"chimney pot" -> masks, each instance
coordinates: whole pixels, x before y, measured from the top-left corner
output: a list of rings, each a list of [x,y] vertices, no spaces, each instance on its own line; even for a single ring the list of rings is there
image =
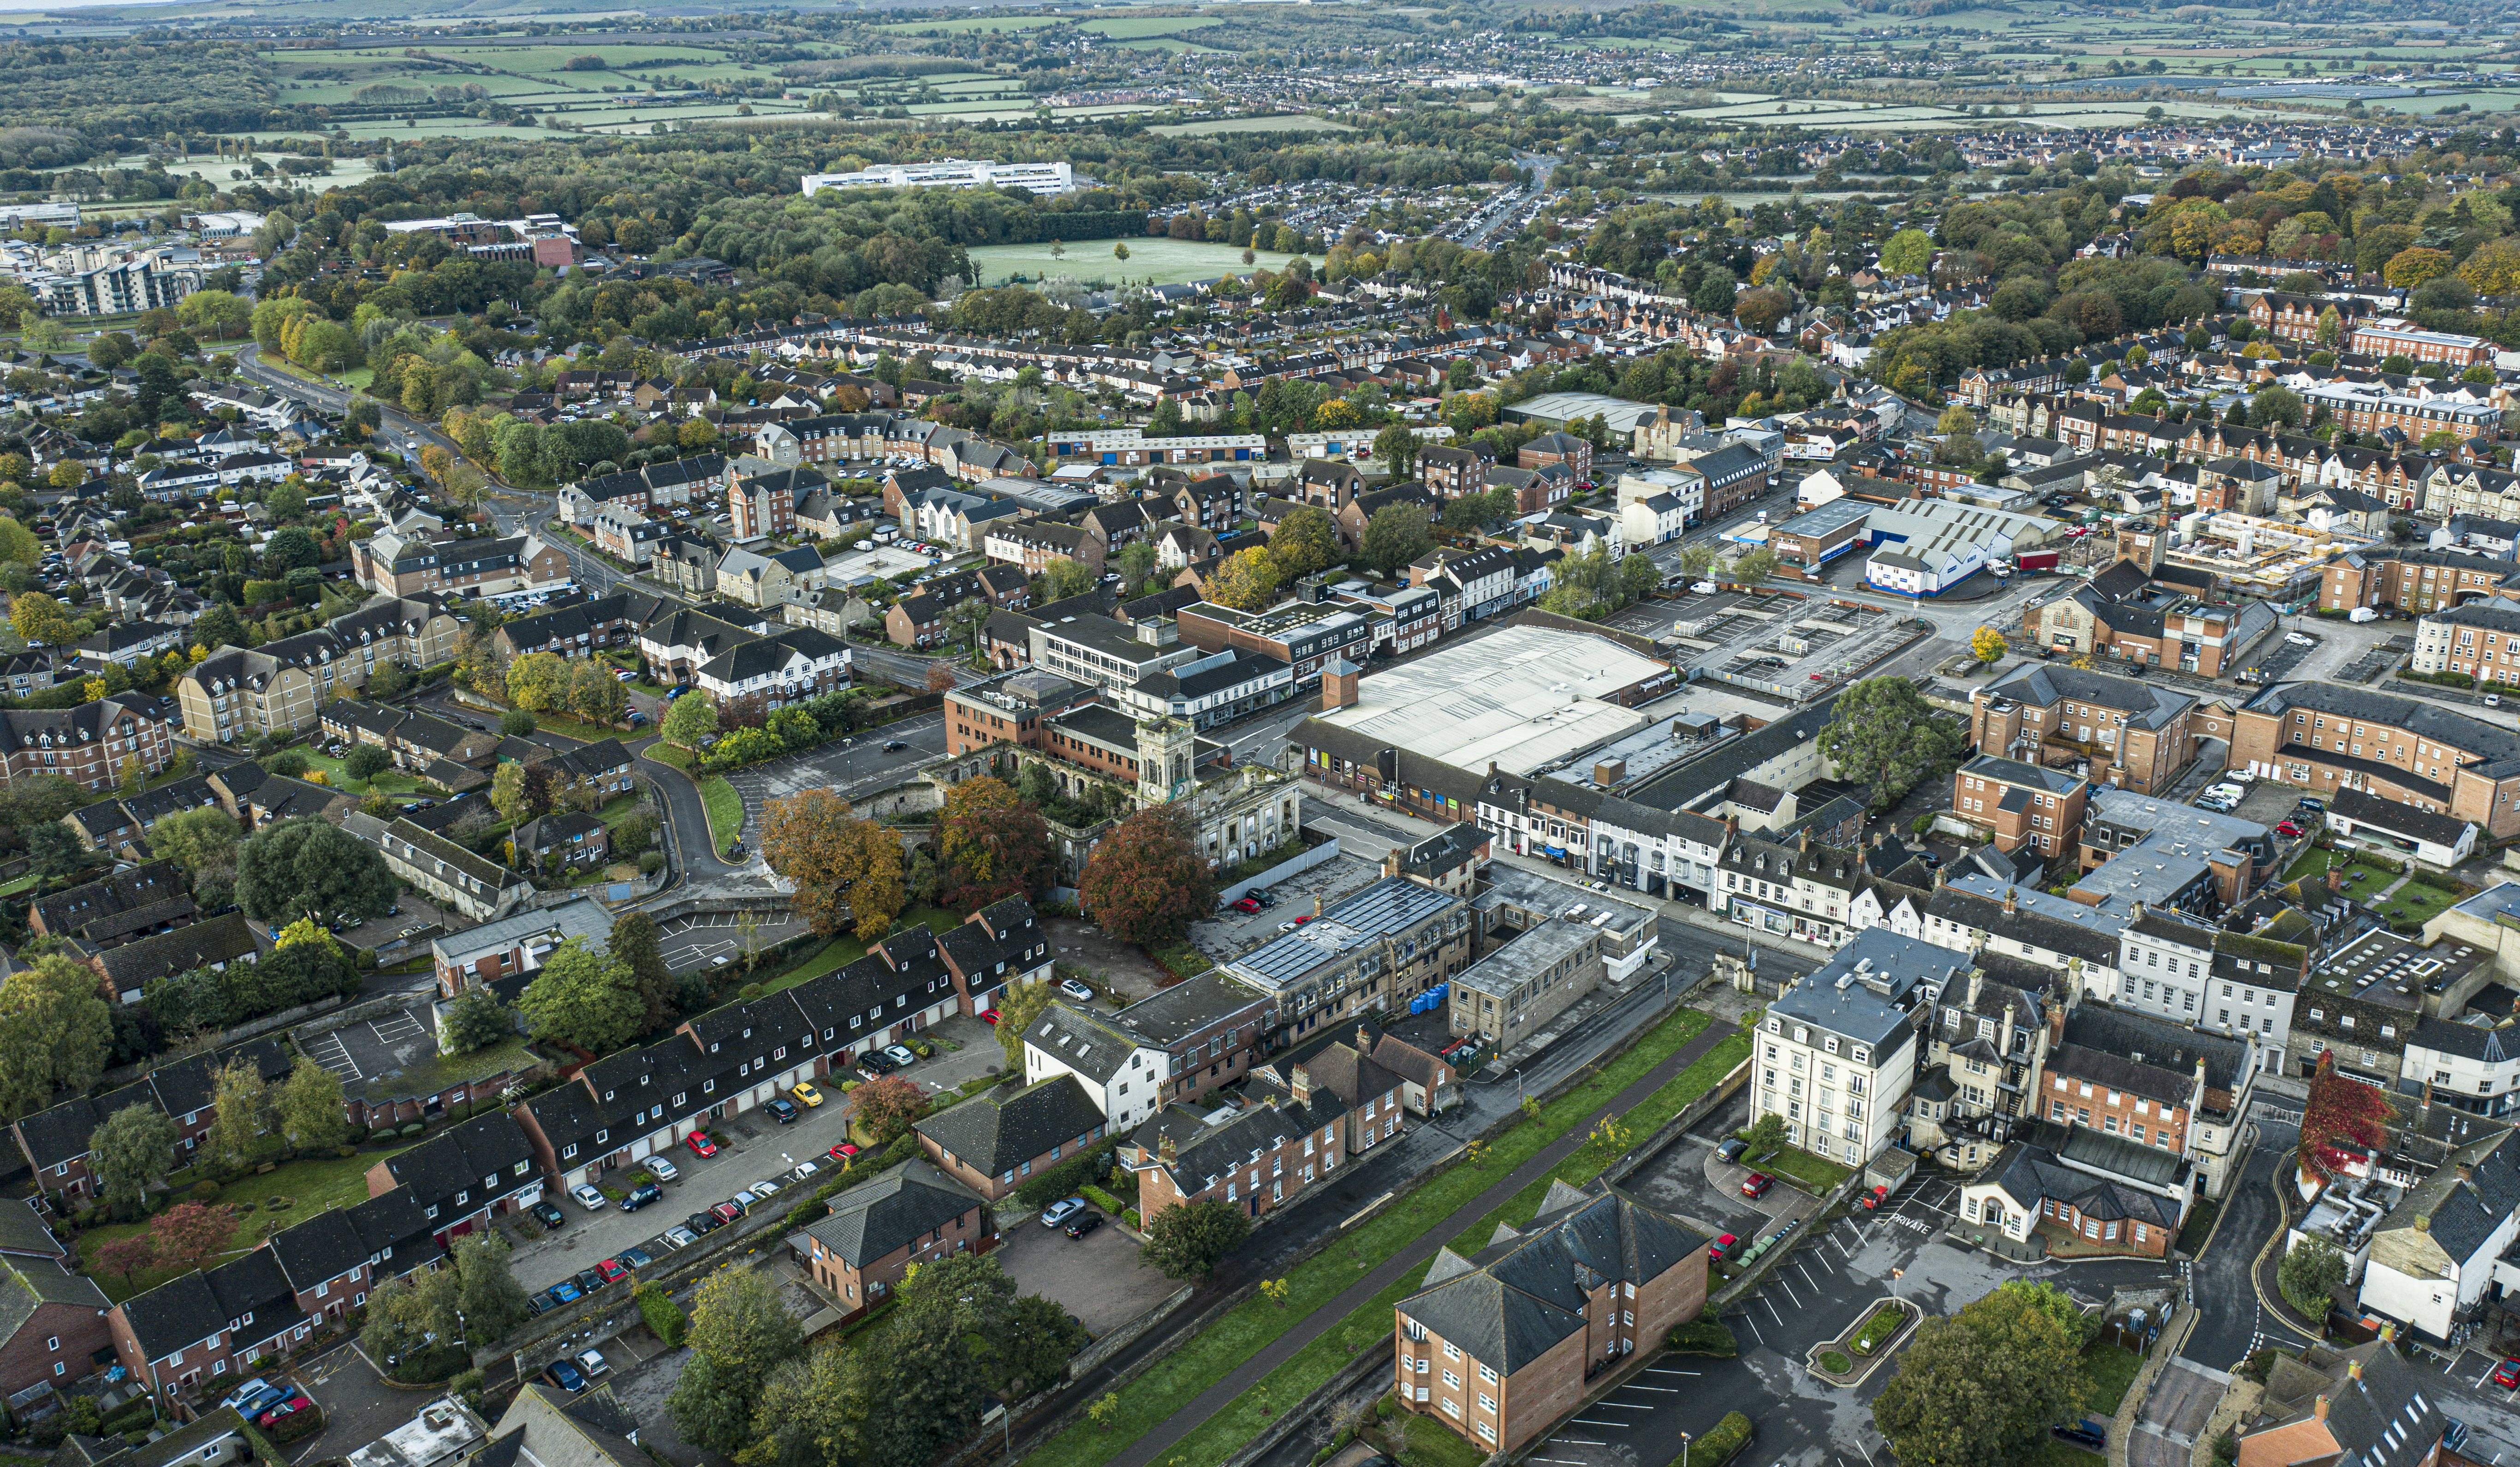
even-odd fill
[[[2316,1399],[2314,1406],[2314,1418],[2322,1421],[2327,1420],[2330,1403],[2329,1396],[2321,1393]]]
[[[2359,1382],[2362,1379],[2363,1362],[2358,1358],[2349,1362],[2349,1379]]]
[[[1176,1163],[1178,1159],[1176,1142],[1174,1137],[1169,1131],[1159,1133],[1158,1148],[1158,1156],[1161,1163],[1168,1167]]]

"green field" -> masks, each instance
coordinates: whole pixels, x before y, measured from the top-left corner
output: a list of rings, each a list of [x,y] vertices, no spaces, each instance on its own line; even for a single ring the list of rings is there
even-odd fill
[[[1064,274],[1089,283],[1100,280],[1177,284],[1254,268],[1281,269],[1292,256],[1267,252],[1256,252],[1254,267],[1241,264],[1241,252],[1226,245],[1141,237],[1126,241],[1131,256],[1124,262],[1113,257],[1111,241],[1082,241],[1067,246],[1064,259],[1053,259],[1047,243],[978,247],[968,251],[977,278],[984,284],[995,285],[1013,273],[1036,280]]]
[[[1059,23],[1058,19],[1028,18],[992,18],[915,22],[876,26],[877,30],[892,34],[921,35],[931,33],[956,34],[979,31],[996,32],[1015,32],[1043,28]]]
[[[1090,32],[1113,38],[1140,38],[1172,35],[1225,24],[1224,19],[1219,17],[1185,17],[1181,18],[1129,18],[1094,21],[1085,23],[1081,28]]]
[[[1323,131],[1355,131],[1350,124],[1308,116],[1280,115],[1267,116],[1220,118],[1193,122],[1153,126],[1148,130],[1161,135],[1175,137],[1222,135],[1226,134]]]
[[[1166,37],[1150,37],[1113,41],[1114,46],[1122,49],[1159,51],[1177,55],[1187,53],[1213,54],[1228,54],[1216,48]]]

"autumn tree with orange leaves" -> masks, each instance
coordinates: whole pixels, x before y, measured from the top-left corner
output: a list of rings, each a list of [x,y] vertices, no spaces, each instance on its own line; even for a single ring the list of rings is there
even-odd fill
[[[794,882],[793,905],[817,934],[832,935],[851,925],[861,941],[883,937],[905,903],[903,848],[898,834],[873,821],[854,815],[847,801],[827,790],[808,789],[794,796],[768,802],[763,810],[762,853],[771,870]]]
[[[956,785],[947,796],[937,825],[935,840],[942,904],[956,910],[972,911],[1009,896],[1029,895],[1047,889],[1057,873],[1057,857],[1046,822],[1039,810],[997,777],[980,776]]]
[[[2373,1150],[2385,1144],[2387,1123],[2395,1116],[2386,1097],[2378,1088],[2335,1072],[2333,1052],[2320,1052],[2301,1123],[2298,1158],[2302,1169],[2323,1181],[2334,1181],[2354,1159],[2352,1149]]]

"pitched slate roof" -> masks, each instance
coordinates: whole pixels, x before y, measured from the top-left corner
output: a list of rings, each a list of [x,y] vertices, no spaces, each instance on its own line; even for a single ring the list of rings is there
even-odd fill
[[[986,1211],[986,1202],[928,1163],[913,1159],[881,1179],[842,1192],[832,1200],[832,1215],[805,1230],[825,1248],[855,1267],[862,1268],[976,1209]]]
[[[1510,1374],[1584,1329],[1590,1292],[1603,1282],[1648,1283],[1678,1266],[1703,1267],[1707,1237],[1611,1186],[1597,1194],[1546,1212],[1527,1228],[1496,1242],[1469,1261],[1473,1265],[1399,1302],[1398,1311],[1488,1366]]]
[[[1018,1090],[1002,1100],[992,1093],[984,1093],[917,1123],[914,1129],[956,1159],[982,1173],[998,1176],[1048,1153],[1053,1146],[1080,1145],[1093,1139],[1105,1123],[1100,1107],[1073,1076],[1063,1074]]]

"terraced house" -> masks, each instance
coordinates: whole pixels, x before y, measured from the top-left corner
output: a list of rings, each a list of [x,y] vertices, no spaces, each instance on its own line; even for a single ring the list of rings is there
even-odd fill
[[[543,1197],[544,1179],[535,1168],[535,1153],[518,1120],[506,1112],[491,1112],[443,1130],[409,1149],[373,1165],[366,1173],[371,1200],[406,1187],[436,1243],[442,1248],[455,1236],[487,1227],[494,1218],[532,1205]]]
[[[73,1204],[96,1194],[89,1143],[95,1129],[115,1114],[136,1104],[158,1111],[177,1123],[180,1152],[189,1154],[207,1133],[215,1115],[214,1078],[219,1070],[249,1063],[268,1084],[287,1077],[292,1063],[272,1039],[261,1039],[210,1054],[190,1056],[152,1071],[130,1084],[98,1097],[77,1097],[13,1122],[12,1131],[32,1171],[37,1188]]]

